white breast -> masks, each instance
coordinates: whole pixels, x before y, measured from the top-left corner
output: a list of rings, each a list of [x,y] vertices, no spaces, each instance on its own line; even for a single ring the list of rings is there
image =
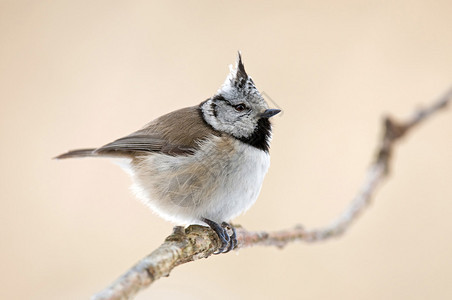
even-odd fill
[[[229,221],[247,210],[254,204],[260,192],[263,181],[270,164],[270,157],[268,153],[244,143],[237,141],[237,154],[230,161],[228,167],[232,175],[225,178],[219,189],[215,205],[218,205],[211,216],[213,220]]]
[[[257,198],[270,163],[269,154],[263,151],[230,137],[214,137],[202,143],[201,148],[192,156],[170,156],[162,154],[151,154],[142,159],[138,164],[133,165],[134,173],[133,177],[134,181],[133,189],[139,198],[155,212],[162,217],[178,224],[188,224],[201,223],[201,218],[207,218],[217,222],[229,221],[250,208]]]

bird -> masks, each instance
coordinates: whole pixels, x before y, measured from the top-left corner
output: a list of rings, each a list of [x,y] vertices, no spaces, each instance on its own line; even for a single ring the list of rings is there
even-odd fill
[[[238,52],[235,66],[229,65],[230,71],[222,85],[213,96],[197,105],[180,109],[158,117],[139,130],[98,148],[71,150],[54,158],[59,159],[93,157],[105,157],[113,159],[131,175],[133,183],[132,190],[140,200],[159,216],[180,226],[193,224],[208,225],[218,236],[220,244],[215,254],[225,253],[237,247],[237,237],[235,228],[230,224],[231,220],[249,209],[257,199],[270,164],[269,150],[272,133],[270,118],[279,113],[281,109],[271,109],[255,85],[251,77],[246,73],[240,52]]]

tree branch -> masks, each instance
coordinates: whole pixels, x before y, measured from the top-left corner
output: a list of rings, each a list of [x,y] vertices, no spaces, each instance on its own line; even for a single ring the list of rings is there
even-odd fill
[[[353,200],[338,218],[325,227],[317,229],[308,230],[300,226],[290,229],[273,232],[250,232],[241,227],[237,228],[237,238],[238,242],[237,249],[255,246],[275,246],[281,248],[287,244],[295,241],[312,242],[321,241],[339,236],[345,232],[370,203],[371,199],[380,183],[388,176],[393,149],[397,141],[409,132],[414,127],[424,121],[438,111],[446,107],[452,99],[452,88],[433,104],[417,111],[409,118],[403,122],[397,122],[388,116],[384,120],[384,132],[373,163],[369,168],[361,188]],[[175,227],[174,232],[166,238],[163,244],[149,255],[145,257],[108,287],[91,298],[96,300],[107,299],[111,300],[132,299],[136,293],[145,288],[163,276],[168,276],[171,270],[178,265],[202,258],[206,258],[213,254],[220,246],[220,242],[217,236],[210,228],[197,225],[192,225],[185,229],[181,227]]]

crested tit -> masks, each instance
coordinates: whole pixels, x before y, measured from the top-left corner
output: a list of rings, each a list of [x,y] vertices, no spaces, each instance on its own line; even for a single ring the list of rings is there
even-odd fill
[[[271,130],[270,118],[281,111],[277,109],[270,109],[251,78],[246,73],[239,52],[235,68],[230,67],[230,72],[221,88],[211,97],[198,105],[171,112],[156,119],[138,131],[98,148],[73,150],[58,156],[57,159],[80,157],[100,157],[121,158],[123,165],[131,175],[134,183],[132,188],[138,197],[155,212],[165,219],[181,225],[197,223],[209,225],[218,235],[222,244],[217,253],[226,252],[234,248],[237,242],[234,228],[227,222],[248,209],[257,199],[266,173],[270,165],[269,149]]]

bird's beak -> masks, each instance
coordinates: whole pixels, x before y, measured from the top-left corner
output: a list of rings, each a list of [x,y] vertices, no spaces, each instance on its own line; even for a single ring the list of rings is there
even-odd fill
[[[282,111],[279,109],[267,109],[262,113],[261,112],[260,117],[263,118],[269,118],[274,116],[280,112]]]

